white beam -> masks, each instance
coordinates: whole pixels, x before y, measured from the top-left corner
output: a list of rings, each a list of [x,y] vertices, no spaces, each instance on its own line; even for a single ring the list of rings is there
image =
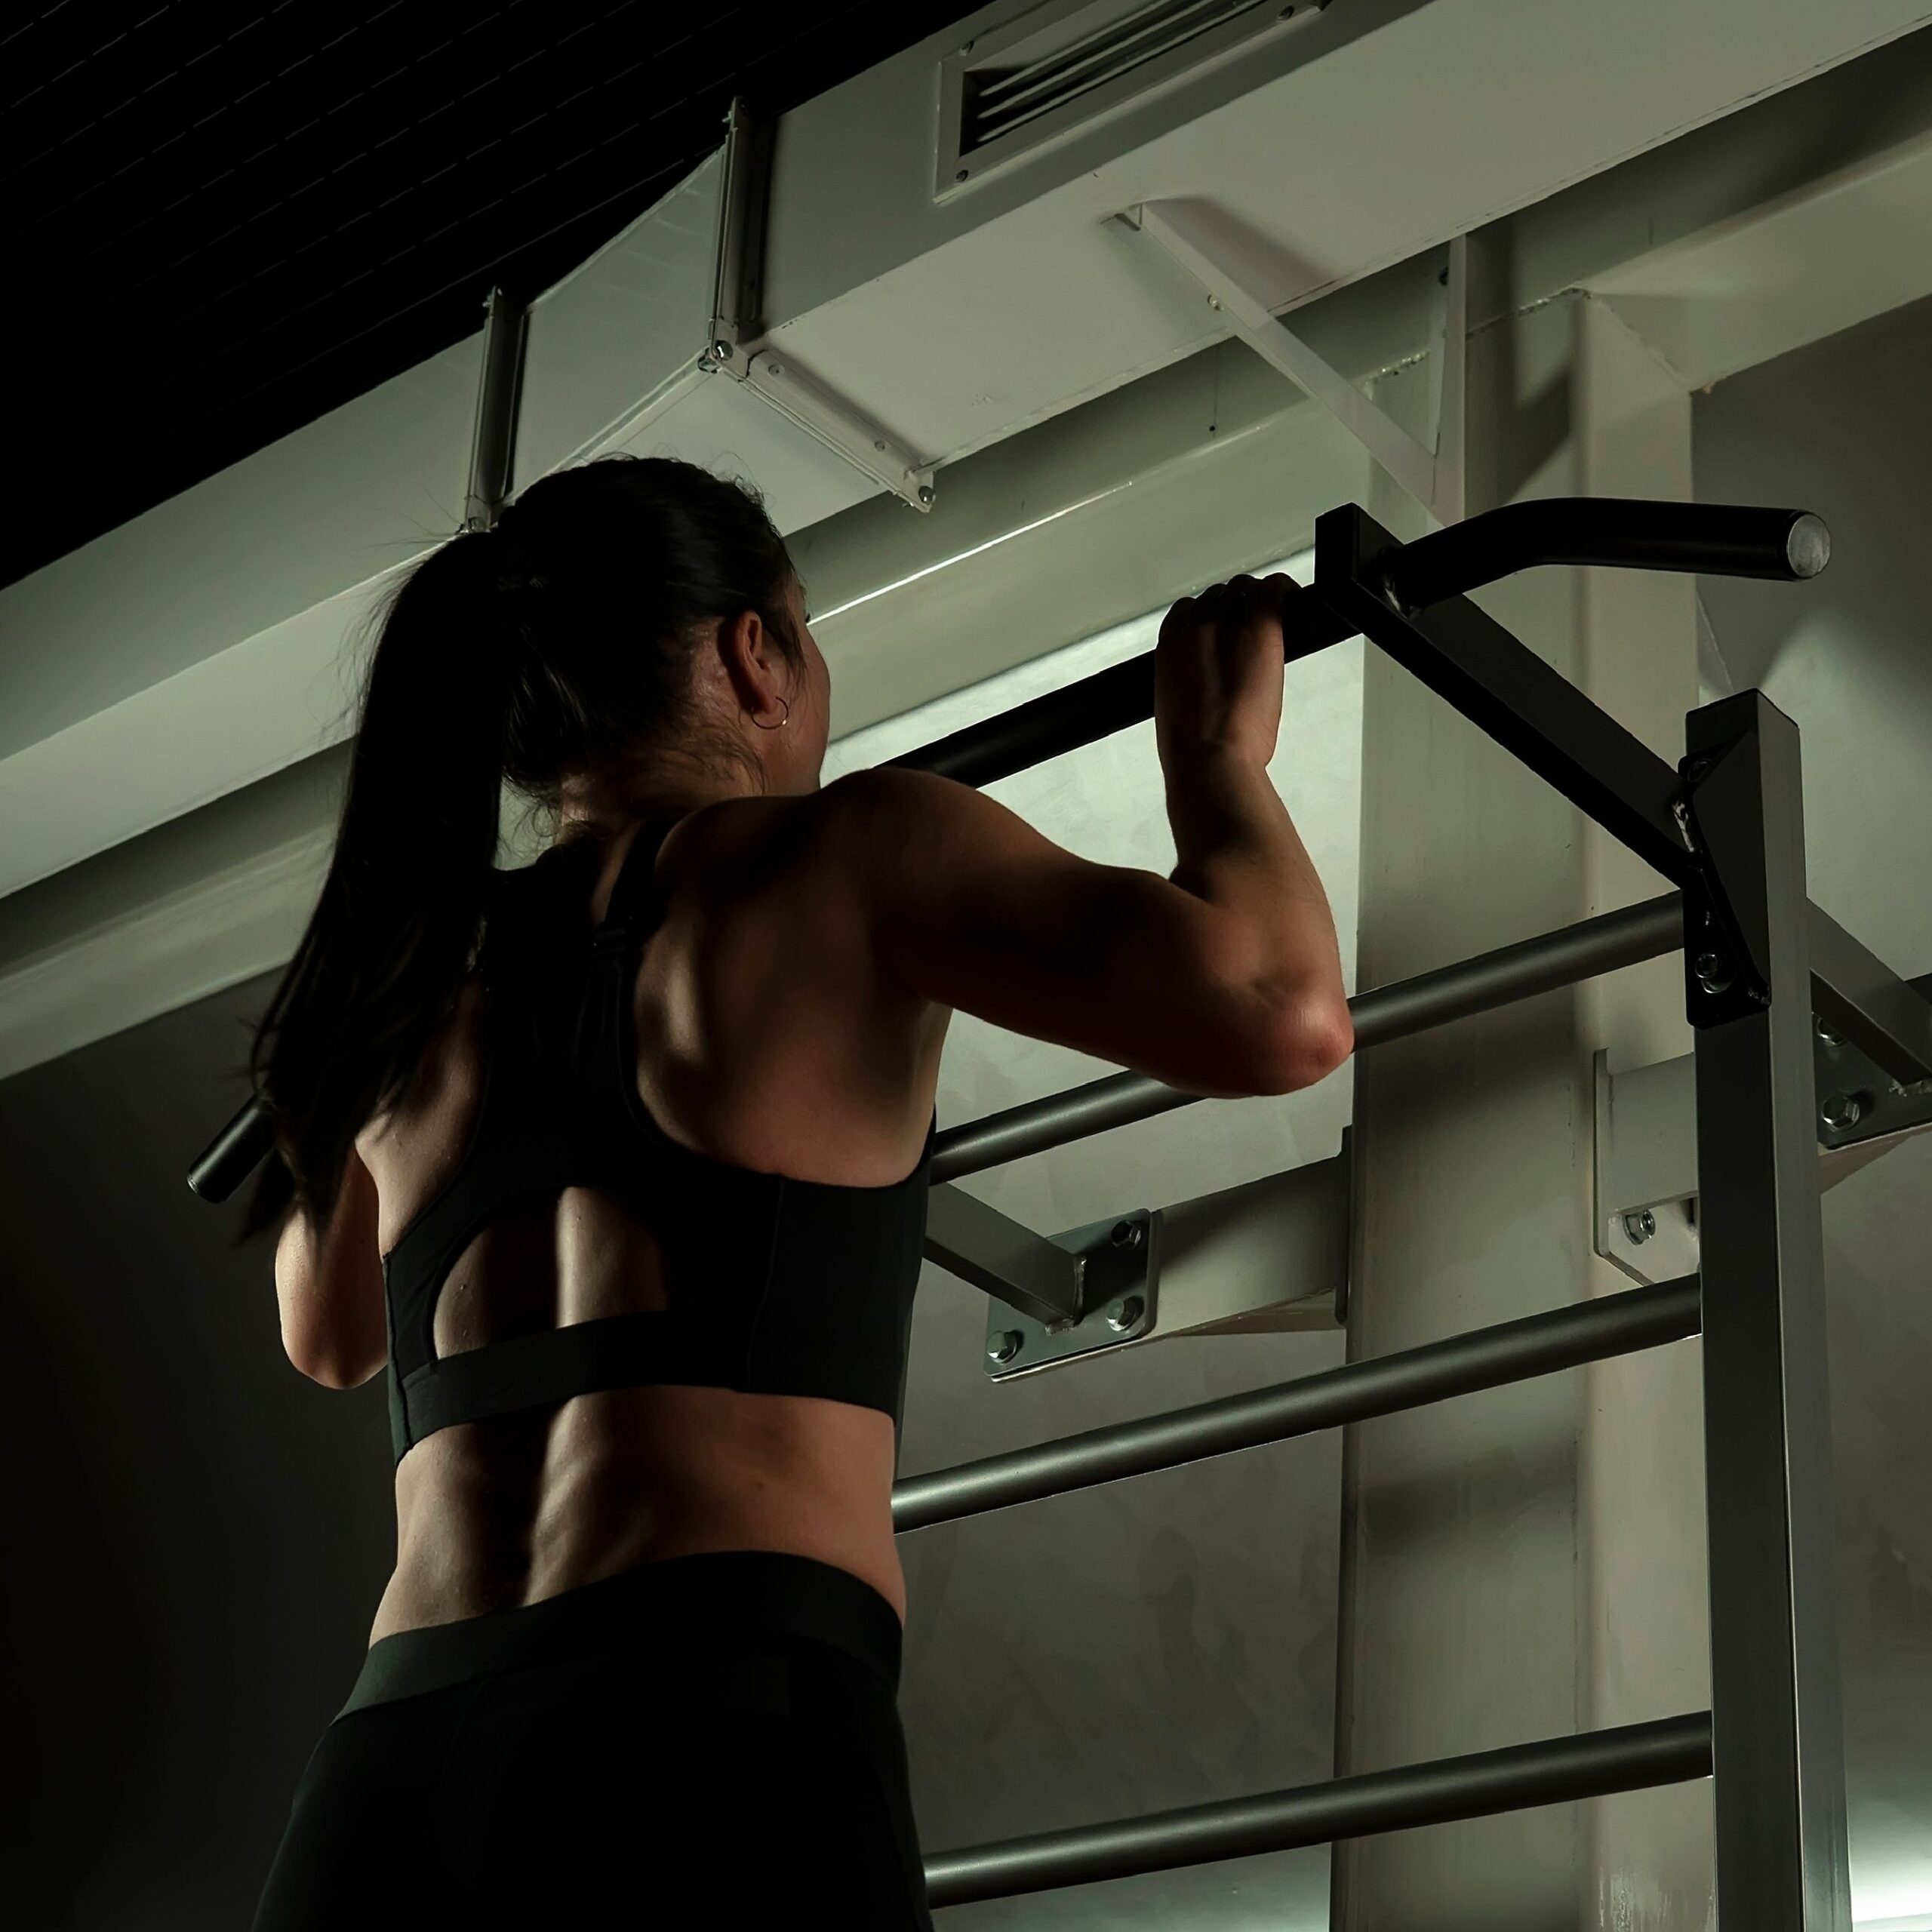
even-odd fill
[[[1918,136],[1637,258],[1587,277],[1583,286],[1614,310],[1675,371],[1686,388],[1701,387],[1932,294],[1932,133]]]

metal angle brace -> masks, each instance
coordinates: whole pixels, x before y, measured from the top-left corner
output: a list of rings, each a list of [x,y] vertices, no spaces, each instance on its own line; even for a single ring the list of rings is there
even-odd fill
[[[1827,1186],[1835,1184],[1907,1139],[1932,1128],[1932,1078],[1906,1082],[1896,1078],[1822,1014],[1814,1018],[1814,1063],[1822,1155]],[[1922,997],[1932,1000],[1932,974],[1903,983]]]
[[[1334,368],[1254,294],[1220,253],[1198,212],[1186,201],[1147,202],[1119,217],[1124,226],[1155,243],[1202,288],[1210,306],[1222,314],[1250,347],[1330,413],[1393,480],[1444,525],[1457,521],[1464,515],[1467,309],[1467,242],[1460,235],[1450,241],[1441,303],[1440,341],[1430,375],[1435,426],[1434,448],[1426,447],[1375,404],[1356,384]]]
[[[1351,1161],[1346,1140],[1336,1156],[1153,1212],[1140,1210],[1045,1238],[952,1186],[935,1187],[930,1200],[926,1254],[989,1297],[985,1367],[996,1382],[1121,1347],[1179,1335],[1334,1330],[1345,1318],[1349,1244]]]
[[[716,243],[712,310],[707,340],[695,366],[700,373],[725,373],[877,485],[924,512],[935,500],[934,471],[863,409],[819,378],[769,340],[764,322],[763,276],[773,145],[771,128],[751,115],[743,100],[736,100],[728,111]]]
[[[1697,1272],[1699,1265],[1694,1055],[1612,1074],[1601,1051],[1595,1060],[1595,1202],[1594,1243],[1597,1252],[1641,1283],[1662,1282]],[[1932,1081],[1897,1082],[1821,1017],[1814,1020],[1814,1065],[1817,1098],[1820,1184],[1826,1191],[1905,1141],[1932,1129]],[[1932,992],[1932,974],[1906,983],[1918,991]]]

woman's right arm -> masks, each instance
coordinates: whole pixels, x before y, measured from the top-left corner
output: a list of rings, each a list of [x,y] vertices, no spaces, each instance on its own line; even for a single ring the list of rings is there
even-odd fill
[[[1221,1095],[1287,1092],[1315,1083],[1346,1058],[1353,1044],[1332,919],[1321,885],[1266,769],[1279,726],[1284,617],[1292,623],[1296,587],[1286,577],[1235,581],[1169,614],[1157,652],[1157,732],[1178,861],[1172,877],[1078,859],[976,790],[927,775],[884,770],[853,775],[829,789],[849,801],[866,866],[861,885],[878,955],[890,975],[923,998],[1144,1072],[1185,1091]]]

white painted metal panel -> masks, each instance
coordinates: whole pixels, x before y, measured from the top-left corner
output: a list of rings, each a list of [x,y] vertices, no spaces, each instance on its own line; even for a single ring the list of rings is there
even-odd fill
[[[693,381],[709,333],[722,159],[715,155],[583,265],[531,306],[515,474],[519,485],[608,445],[641,415],[666,408]]]
[[[1708,385],[1932,293],[1932,136],[1921,136],[1587,281],[1590,292],[1607,300],[1689,386]]]
[[[1625,0],[1616,7],[1553,6],[1546,0],[1432,0],[1365,34],[1351,24],[1392,10],[1342,6],[1272,51],[1278,75],[1259,84],[1260,57],[1214,81],[1222,103],[1201,112],[1199,90],[1176,96],[1165,112],[1198,116],[1101,155],[1078,143],[989,186],[977,226],[969,195],[920,214],[906,189],[926,149],[933,42],[788,116],[774,198],[768,295],[780,340],[931,459],[951,458],[1222,337],[1226,328],[1183,277],[1154,274],[1109,220],[1143,199],[1198,197],[1222,231],[1222,254],[1276,311],[1442,243],[1932,19],[1923,0]],[[850,219],[863,160],[868,220]]]

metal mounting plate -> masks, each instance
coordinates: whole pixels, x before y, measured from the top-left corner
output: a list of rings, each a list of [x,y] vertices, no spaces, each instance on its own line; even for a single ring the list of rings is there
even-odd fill
[[[1911,1134],[1932,1128],[1932,1080],[1904,1084],[1893,1079],[1862,1050],[1821,1019],[1814,1020],[1814,1062],[1820,1117],[1818,1129],[1828,1186],[1838,1182]],[[1908,982],[1920,993],[1932,998],[1932,974]]]
[[[1694,1093],[1694,1058],[1689,1055],[1612,1075],[1603,1051],[1595,1055],[1595,1202],[1592,1239],[1597,1252],[1641,1284],[1675,1279],[1699,1271],[1699,1247],[1694,1207],[1697,1181]]]
[[[1078,1321],[1045,1323],[989,1295],[984,1367],[991,1380],[1001,1382],[1075,1358],[1128,1346],[1149,1337],[1155,1328],[1161,1216],[1156,1211],[1140,1210],[1049,1237],[1052,1243],[1082,1258],[1083,1298],[1089,1312]]]

